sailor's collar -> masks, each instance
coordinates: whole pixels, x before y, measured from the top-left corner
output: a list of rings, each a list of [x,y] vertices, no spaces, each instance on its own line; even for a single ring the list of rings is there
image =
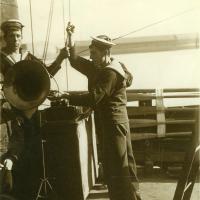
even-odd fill
[[[108,68],[112,69],[117,72],[123,77],[125,77],[125,73],[120,63],[120,62],[115,59],[112,58],[111,61],[105,68],[106,68],[110,69]]]
[[[16,62],[10,54],[6,53],[5,48],[3,48],[1,49],[1,53],[5,58],[6,56],[6,58],[11,64],[15,64]],[[20,49],[19,53],[21,56],[20,60],[24,60],[29,53],[29,52],[21,48]]]

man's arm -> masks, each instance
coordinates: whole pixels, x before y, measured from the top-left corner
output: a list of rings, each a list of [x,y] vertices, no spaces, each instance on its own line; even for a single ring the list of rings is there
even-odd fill
[[[42,61],[42,60],[39,59],[30,53],[29,52],[26,58],[28,60],[34,60],[41,63],[46,68],[50,75],[51,74],[53,76],[58,72],[61,67],[61,62],[62,64],[63,60],[69,57],[69,52],[68,52],[65,48],[61,49],[59,54],[55,60],[51,65],[47,67]]]
[[[58,72],[61,67],[61,65],[64,59],[68,58],[69,56],[69,52],[64,48],[62,49],[61,49],[59,54],[55,60],[50,66],[46,67],[47,71],[53,76]]]
[[[105,101],[107,96],[108,97],[111,96],[115,89],[117,82],[117,73],[112,70],[107,69],[102,73],[101,74],[101,81],[94,86],[94,89],[91,91],[85,94],[77,95],[78,94],[71,95],[68,97],[69,101],[70,104],[80,106],[87,106],[95,108],[96,107],[101,103]]]
[[[95,70],[95,69],[91,61],[79,56],[75,56],[77,57],[74,59],[71,57],[71,53],[69,59],[69,60],[72,67],[81,73],[88,77],[91,77]],[[75,49],[75,47],[72,48]]]
[[[91,61],[79,56],[78,55],[76,51],[76,47],[74,38],[74,34],[75,26],[73,25],[69,22],[66,31],[67,29],[68,38],[66,42],[66,48],[69,49],[70,56],[69,59],[71,66],[81,73],[87,76],[88,77],[92,74],[94,70],[93,63]]]
[[[21,154],[22,150],[24,147],[24,131],[21,124],[22,123],[21,120],[23,119],[19,118],[11,122],[11,126],[12,132],[11,136],[9,137],[8,152],[6,153],[6,157],[11,159],[13,162],[17,161]]]

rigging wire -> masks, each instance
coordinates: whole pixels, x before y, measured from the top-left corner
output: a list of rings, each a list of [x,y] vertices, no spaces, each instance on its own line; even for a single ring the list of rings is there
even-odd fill
[[[48,36],[47,43],[46,52],[45,59],[46,61],[47,52],[49,44],[49,41],[51,28],[53,15],[53,11],[54,5],[53,7],[54,3],[54,0],[51,2],[53,2],[52,5],[52,9],[50,21],[49,31]]]
[[[71,0],[68,0],[68,10],[69,18],[69,22],[71,22]]]
[[[51,28],[52,21],[53,11],[54,0],[51,0],[49,15],[48,20],[47,32],[44,46],[43,57],[43,62],[45,63],[47,55],[48,46],[49,44],[49,40]]]
[[[32,52],[34,56],[34,40],[33,27],[33,23],[32,10],[32,4],[31,0],[29,0],[29,4],[30,14],[31,28],[31,32],[32,44]]]
[[[141,31],[145,29],[161,23],[169,20],[180,16],[185,14],[194,10],[196,8],[190,8],[192,9],[185,10],[179,13],[165,18],[155,22],[142,27],[128,33],[122,35],[113,39],[114,40],[112,41],[117,40],[124,37],[134,33],[137,32]]]
[[[62,0],[63,11],[62,9],[63,13],[63,23],[64,35],[63,33],[64,37],[64,43],[66,44],[68,39],[66,34],[65,25],[65,7],[64,0]],[[68,65],[67,67],[68,63],[66,58],[65,61],[66,69],[65,67],[66,71],[65,69],[66,75],[66,82],[67,92],[69,88],[69,82],[68,78],[69,80],[68,75]],[[70,3],[69,4],[69,19],[71,19],[70,8]],[[69,0],[69,2],[71,1]]]
[[[49,74],[50,78],[52,78],[53,79],[55,83],[57,88],[57,91],[60,95],[60,89],[58,83],[53,75]]]
[[[190,8],[192,9],[188,9],[176,14],[165,18],[157,21],[153,23],[146,25],[140,28],[134,30],[125,34],[119,36],[113,39],[113,41],[123,38],[126,36],[130,35],[132,34],[143,30],[149,28],[158,24],[160,24],[171,19],[178,17],[194,10],[196,8]],[[88,48],[79,52],[77,53],[80,54],[89,50]]]

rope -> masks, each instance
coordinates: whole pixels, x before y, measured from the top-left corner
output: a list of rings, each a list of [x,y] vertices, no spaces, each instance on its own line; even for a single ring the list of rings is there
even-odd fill
[[[57,81],[53,75],[49,74],[50,78],[52,78],[54,81],[56,85],[58,93],[60,93],[60,89]]]
[[[45,42],[43,54],[43,62],[45,63],[47,55],[48,46],[49,44],[49,40],[51,28],[52,21],[53,11],[54,0],[51,0],[49,15],[48,21],[47,32]]]
[[[119,36],[113,39],[113,41],[117,40],[124,37],[132,34],[143,30],[156,25],[164,22],[174,18],[178,17],[187,13],[194,10],[196,8],[193,8],[186,10],[179,13],[163,19],[150,24],[146,25],[142,27],[127,33]],[[80,54],[89,50],[87,49],[84,50],[77,53]]]
[[[32,12],[32,5],[31,0],[29,0],[30,16],[31,26],[31,30],[32,44],[32,52],[34,56],[34,42],[33,29],[33,25],[32,21],[33,23]]]
[[[71,0],[68,0],[68,10],[69,18],[69,22],[71,22]]]
[[[43,61],[44,61],[46,49],[47,41],[48,30],[49,28],[50,16],[51,8],[52,0],[51,1],[50,8],[48,20],[47,32],[45,40],[44,48],[43,53],[43,57],[42,55]]]
[[[64,43],[66,43],[67,37],[65,27],[65,7],[64,0],[62,0],[63,10],[63,21],[64,35],[63,33],[64,37]],[[67,92],[69,88],[68,71],[68,67],[67,64],[68,66],[67,59],[65,59],[66,71],[65,69],[66,75],[66,80]],[[70,19],[70,15],[69,13],[69,17]],[[70,11],[69,12],[70,14]]]
[[[145,29],[153,26],[164,22],[174,18],[178,17],[187,13],[194,10],[194,8],[190,9],[189,9],[181,12],[177,14],[173,15],[169,17],[167,17],[163,19],[156,22],[152,23],[140,28],[130,32],[122,35],[113,39],[114,40],[112,41],[117,40],[124,37],[134,33],[137,32],[141,31]]]

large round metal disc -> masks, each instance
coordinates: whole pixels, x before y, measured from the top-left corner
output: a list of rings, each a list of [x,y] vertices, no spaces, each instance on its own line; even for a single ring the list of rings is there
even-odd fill
[[[17,63],[7,72],[5,76],[3,88],[4,94],[9,103],[15,107],[21,110],[27,110],[36,107],[42,103],[46,98],[49,93],[50,87],[50,81],[49,76],[47,71],[42,64],[36,61],[25,61],[25,60]]]

